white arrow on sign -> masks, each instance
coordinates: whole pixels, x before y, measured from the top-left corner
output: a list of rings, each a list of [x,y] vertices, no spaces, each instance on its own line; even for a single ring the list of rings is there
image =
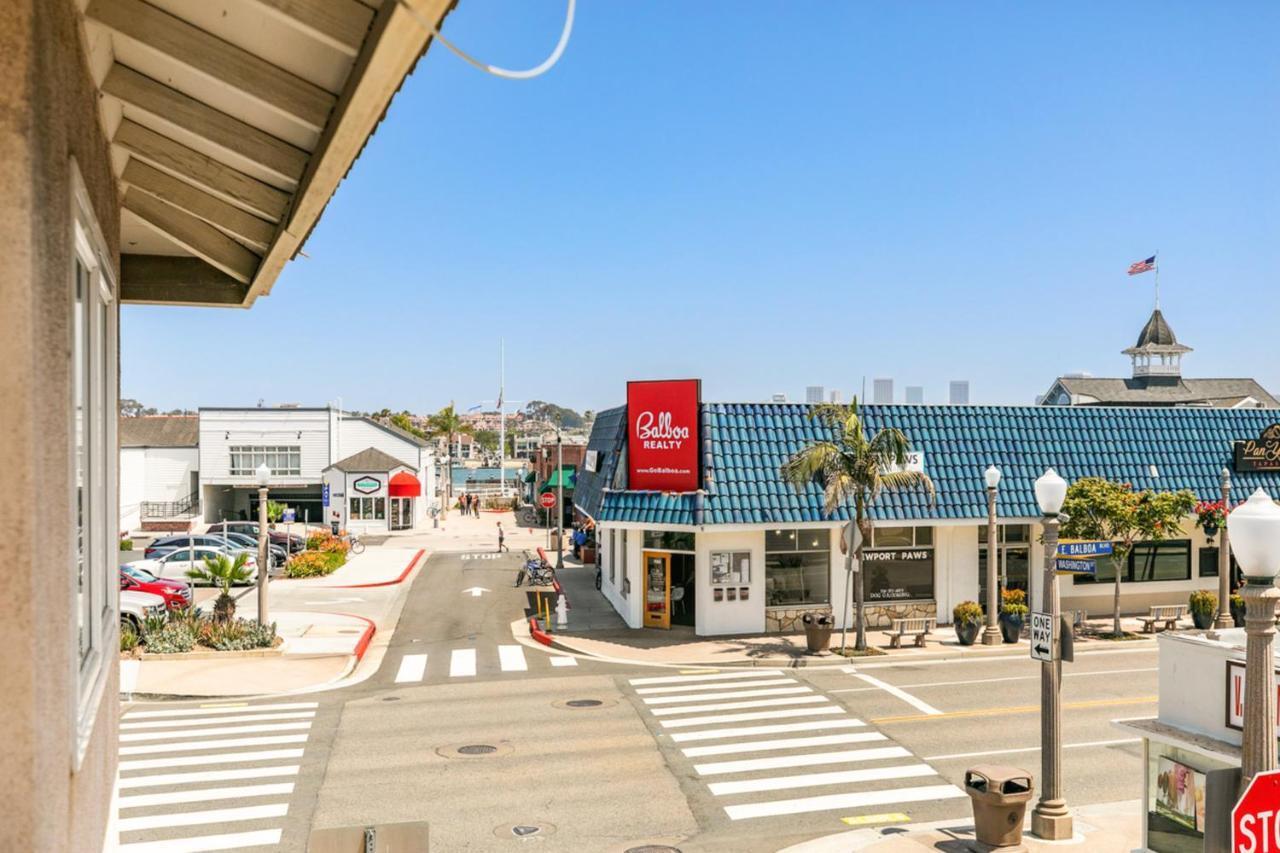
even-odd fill
[[[465,594],[469,593],[473,597],[479,597],[484,593],[490,591],[489,589],[476,586],[461,591]]]

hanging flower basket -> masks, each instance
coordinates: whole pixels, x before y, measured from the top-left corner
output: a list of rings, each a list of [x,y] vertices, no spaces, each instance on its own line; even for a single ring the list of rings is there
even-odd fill
[[[1197,517],[1196,526],[1203,529],[1207,538],[1211,543],[1220,528],[1225,527],[1228,510],[1220,499],[1216,501],[1200,501],[1194,509]]]

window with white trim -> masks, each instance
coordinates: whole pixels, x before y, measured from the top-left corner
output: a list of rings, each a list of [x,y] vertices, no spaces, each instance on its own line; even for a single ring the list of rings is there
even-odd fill
[[[354,497],[349,499],[350,520],[385,520],[386,506],[386,499],[382,497]]]
[[[301,476],[301,446],[230,446],[230,476],[254,476],[258,467],[263,464],[267,465],[273,476]]]
[[[116,444],[118,319],[114,280],[102,236],[80,174],[72,162],[73,256],[70,273],[71,300],[70,387],[71,578],[75,618],[75,727],[73,768],[80,767],[102,699],[110,664],[114,662],[118,627],[117,532]]]

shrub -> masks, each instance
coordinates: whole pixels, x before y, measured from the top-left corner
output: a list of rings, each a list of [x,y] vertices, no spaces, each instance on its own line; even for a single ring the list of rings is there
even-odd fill
[[[1018,589],[1007,589],[1002,591],[1002,599],[999,612],[1004,615],[1019,617],[1025,619],[1029,611],[1026,601],[1026,591]]]
[[[1232,593],[1230,597],[1230,606],[1231,608],[1243,611],[1245,606],[1243,598],[1239,593]]]
[[[131,652],[138,647],[140,641],[138,636],[131,626],[122,626],[120,633],[120,651],[126,653]]]
[[[296,555],[286,567],[286,576],[290,578],[300,578],[324,576],[330,574],[345,563],[346,557],[345,551],[329,551],[309,550]]]
[[[1213,592],[1206,590],[1197,590],[1191,592],[1189,598],[1189,608],[1192,613],[1208,614],[1212,614],[1216,612],[1218,604],[1218,598]]]
[[[955,624],[980,623],[983,621],[983,611],[981,607],[977,602],[971,601],[962,601],[953,607],[953,620]]]
[[[203,624],[200,636],[201,644],[217,650],[234,651],[273,647],[276,637],[276,627],[275,623],[261,627],[257,622],[243,619],[235,619],[225,622],[207,622]]]
[[[196,632],[188,625],[184,623],[167,623],[159,631],[153,632],[145,630],[143,636],[147,651],[154,654],[166,654],[188,652],[195,647],[197,640]]]
[[[124,538],[120,540],[119,549],[120,551],[125,552],[132,551],[134,546],[133,540],[129,538]]]

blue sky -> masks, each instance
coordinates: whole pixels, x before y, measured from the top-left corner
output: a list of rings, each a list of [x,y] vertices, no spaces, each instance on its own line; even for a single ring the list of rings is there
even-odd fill
[[[975,403],[1029,403],[1063,372],[1128,375],[1124,356],[1151,309],[1153,276],[1126,277],[1127,264],[1160,250],[1162,307],[1179,338],[1196,349],[1183,363],[1188,376],[1251,376],[1280,392],[1280,360],[1273,356],[1280,306],[1279,54],[1280,4],[1270,3],[682,2],[581,0],[572,42],[558,67],[529,83],[496,80],[434,46],[407,83],[298,259],[251,311],[124,307],[122,394],[161,408],[342,399],[348,408],[433,410],[453,399],[463,408],[496,393],[498,337],[506,337],[508,398],[599,409],[622,401],[627,378],[702,377],[705,400],[753,400],[818,384],[849,394],[879,375],[926,388],[927,402],[944,401],[948,379],[968,378]],[[444,26],[454,42],[497,66],[524,67],[540,62],[559,36],[561,0],[463,0]],[[270,368],[260,376],[255,354],[265,342]]]

